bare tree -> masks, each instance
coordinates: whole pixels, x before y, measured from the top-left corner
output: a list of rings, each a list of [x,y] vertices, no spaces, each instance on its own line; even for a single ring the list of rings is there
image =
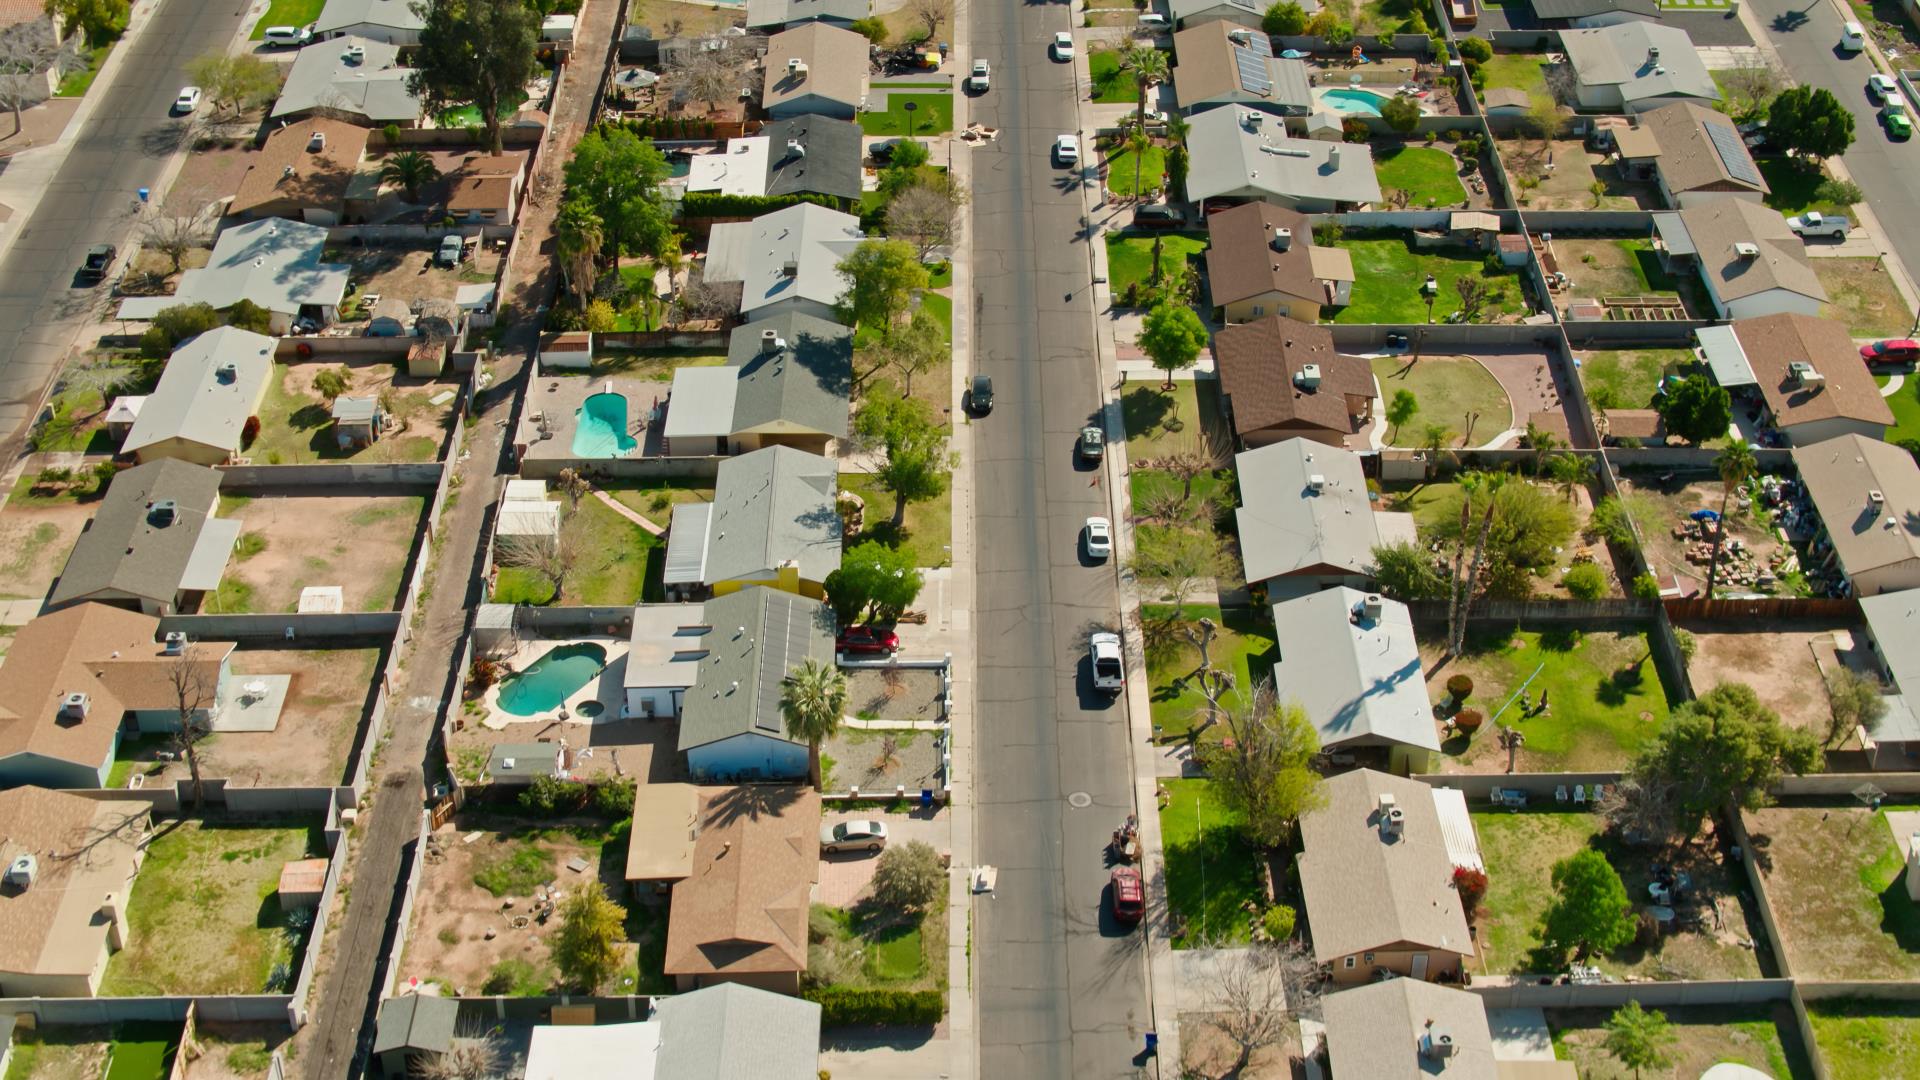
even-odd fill
[[[727,288],[708,284],[702,278],[692,278],[681,290],[667,311],[668,323],[678,326],[691,322],[724,320],[738,310],[739,296]]]
[[[933,39],[942,23],[948,20],[952,11],[952,0],[910,0],[906,8],[914,17],[920,20],[926,31],[926,39]]]
[[[503,1075],[506,1059],[504,1044],[497,1030],[471,1030],[452,1039],[447,1050],[415,1066],[423,1080],[496,1080]]]
[[[887,204],[885,218],[887,235],[914,244],[920,261],[925,262],[936,248],[953,244],[958,212],[967,200],[964,189],[952,184],[916,184],[903,189]]]
[[[1676,793],[1670,786],[1628,776],[1610,787],[1596,806],[1608,826],[1630,842],[1663,842],[1674,834],[1678,807]]]
[[[1181,446],[1162,462],[1162,466],[1172,473],[1182,481],[1182,499],[1191,499],[1193,495],[1193,484],[1195,480],[1219,467],[1219,459],[1206,444],[1204,438]]]
[[[1477,318],[1487,303],[1492,298],[1494,290],[1490,283],[1478,276],[1469,274],[1456,279],[1455,286],[1462,305],[1459,317],[1460,322],[1472,322]]]
[[[1219,535],[1210,529],[1167,528],[1140,531],[1126,568],[1138,577],[1160,583],[1171,597],[1169,614],[1160,629],[1169,629],[1179,620],[1182,603],[1205,582],[1231,572],[1230,559]]]
[[[0,32],[0,104],[13,111],[15,136],[22,130],[22,109],[46,98],[46,73],[51,69],[55,78],[84,65],[75,47],[81,38],[76,34],[65,46],[54,39],[50,20],[38,19],[14,25]]]
[[[577,510],[581,498],[591,490],[591,484],[580,471],[572,468],[565,468],[558,474],[556,487],[565,496],[570,510]]]
[[[743,48],[725,48],[715,49],[693,48],[678,51],[667,67],[675,95],[683,100],[696,100],[710,105],[735,100],[742,88],[754,85],[756,81],[752,77],[750,52]]]
[[[496,558],[501,565],[525,570],[547,581],[554,588],[551,602],[558,603],[564,598],[566,585],[579,567],[583,552],[578,530],[570,515],[554,537],[515,535],[499,537],[496,543]]]
[[[1200,690],[1207,703],[1207,717],[1200,731],[1212,727],[1223,709],[1222,696],[1233,689],[1234,678],[1232,671],[1213,667],[1211,649],[1217,628],[1212,619],[1202,617],[1196,627],[1188,627],[1184,634],[1199,654],[1200,660],[1195,675]]]
[[[1718,72],[1716,78],[1725,97],[1730,114],[1736,121],[1749,121],[1759,118],[1764,112],[1766,106],[1787,84],[1782,72],[1771,64],[1762,61],[1755,65]]]
[[[199,57],[187,64],[187,75],[201,87],[215,111],[237,116],[248,110],[264,106],[279,95],[283,66],[250,54],[226,55],[215,50]]]
[[[1238,1060],[1222,1075],[1233,1076],[1242,1074],[1258,1051],[1285,1044],[1293,1035],[1297,1021],[1289,1011],[1286,970],[1271,950],[1242,950],[1212,970],[1211,990],[1205,1011],[1212,1026],[1235,1046]]]
[[[190,214],[176,215],[165,213],[159,204],[149,203],[137,222],[136,237],[143,248],[165,255],[169,260],[171,273],[180,272],[186,252],[209,244],[213,236],[214,216],[204,209]]]
[[[210,663],[189,644],[183,644],[179,654],[167,664],[165,676],[176,706],[176,727],[170,734],[173,749],[186,760],[189,768],[194,809],[198,811],[204,803],[203,780],[197,754],[197,743],[210,733],[210,714],[218,703],[218,665]]]

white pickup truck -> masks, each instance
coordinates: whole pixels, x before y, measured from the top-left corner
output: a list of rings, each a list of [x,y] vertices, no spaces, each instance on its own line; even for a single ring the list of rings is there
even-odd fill
[[[1801,215],[1788,218],[1789,228],[1795,233],[1803,237],[1830,237],[1844,239],[1852,227],[1850,221],[1843,217],[1823,214],[1813,211],[1809,211]]]

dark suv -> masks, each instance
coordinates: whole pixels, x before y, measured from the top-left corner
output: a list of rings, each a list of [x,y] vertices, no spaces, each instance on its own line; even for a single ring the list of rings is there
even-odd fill
[[[991,412],[994,402],[992,382],[989,376],[978,374],[973,376],[968,397],[968,407],[974,414],[983,416]]]
[[[98,282],[103,280],[115,259],[117,254],[116,248],[109,244],[99,244],[88,249],[79,272],[80,280],[88,282]]]
[[[1177,229],[1184,225],[1184,218],[1180,211],[1172,206],[1161,204],[1148,204],[1136,207],[1133,216],[1133,223],[1136,228],[1159,229]]]

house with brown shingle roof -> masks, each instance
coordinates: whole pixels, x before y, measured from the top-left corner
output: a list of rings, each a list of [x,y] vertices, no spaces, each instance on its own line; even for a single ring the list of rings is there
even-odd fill
[[[744,785],[701,789],[700,805],[693,824],[694,838],[684,876],[672,886],[664,971],[683,992],[722,983],[735,983],[781,993],[796,994],[807,966],[809,898],[819,870],[820,794],[802,785]],[[666,837],[670,859],[643,859],[643,866],[678,859],[678,837]],[[669,832],[677,827],[671,818],[661,824]],[[648,825],[636,819],[635,834]]]
[[[1707,289],[1717,319],[1739,319],[1788,312],[1817,316],[1829,298],[1807,255],[1805,243],[1793,233],[1780,213],[1759,203],[1719,197],[1674,213],[1655,213],[1653,222],[1667,262],[1678,273],[1697,272]]]
[[[528,158],[524,153],[471,156],[448,177],[447,213],[458,221],[479,224],[510,224],[514,218]]]
[[[1354,275],[1350,254],[1343,249],[1318,247],[1312,243],[1311,224],[1303,214],[1265,202],[1253,202],[1217,211],[1208,217],[1209,244],[1206,254],[1209,294],[1224,323],[1243,323],[1277,313],[1309,324],[1319,320],[1322,306],[1344,306],[1350,302]]]
[[[1172,74],[1179,108],[1190,115],[1222,104],[1237,103],[1281,116],[1304,116],[1313,110],[1313,97],[1304,60],[1275,57],[1272,51],[1271,40],[1265,32],[1218,19],[1178,31],[1173,36],[1174,54],[1179,60]]]
[[[291,124],[271,134],[242,180],[227,212],[243,219],[285,218],[328,227],[339,224],[347,191],[362,158],[370,133],[369,129],[330,118],[313,116],[307,122]]]
[[[1657,181],[1669,207],[1687,208],[1709,200],[1730,197],[1759,203],[1770,190],[1732,121],[1723,114],[1689,102],[1678,102],[1641,113],[1637,127],[1616,131],[1617,148],[1630,178]]]
[[[1920,467],[1906,449],[1854,433],[1816,444],[1794,447],[1791,458],[1820,519],[1811,549],[1824,564],[1843,573],[1856,597],[1920,588]]]
[[[0,997],[93,997],[97,992],[110,955],[128,942],[127,900],[144,855],[142,844],[148,832],[150,809],[146,802],[103,801],[29,785],[0,792],[0,865],[13,866],[17,860],[31,859],[31,882],[0,889],[0,966]]]
[[[1833,320],[1796,314],[1778,314],[1736,321],[1730,325],[1751,370],[1769,420],[1791,446],[1810,445],[1849,433],[1876,439],[1883,438],[1894,417],[1844,324]]]
[[[203,718],[217,710],[233,643],[158,639],[158,618],[99,603],[85,603],[35,618],[19,631],[0,668],[0,788],[33,784],[53,788],[103,787],[124,727],[144,732],[177,730],[179,699],[172,675],[177,669],[186,672],[202,702],[198,712]]]
[[[862,35],[823,22],[812,22],[773,34],[768,38],[761,103],[775,121],[806,115],[818,115],[851,121],[868,93],[869,41]]]
[[[1364,429],[1371,419],[1377,390],[1368,361],[1336,352],[1330,329],[1276,314],[1254,321],[1226,327],[1214,335],[1213,350],[1223,406],[1240,446],[1250,449],[1297,437],[1332,446],[1345,446],[1348,437]]]

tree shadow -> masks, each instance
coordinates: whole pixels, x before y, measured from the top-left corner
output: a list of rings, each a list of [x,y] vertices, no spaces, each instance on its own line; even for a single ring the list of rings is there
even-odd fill
[[[1123,423],[1128,433],[1146,432],[1163,425],[1177,410],[1177,403],[1171,394],[1152,387],[1140,387],[1128,391],[1121,399]]]

